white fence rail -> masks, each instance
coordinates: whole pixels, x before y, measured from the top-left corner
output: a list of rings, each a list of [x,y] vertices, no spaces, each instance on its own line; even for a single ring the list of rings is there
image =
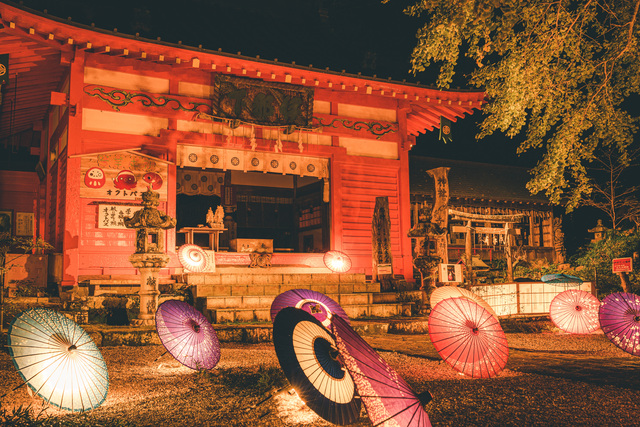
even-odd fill
[[[494,310],[498,316],[521,316],[548,315],[550,304],[554,297],[560,293],[568,289],[580,289],[589,292],[593,292],[592,282],[585,282],[581,284],[573,283],[559,283],[555,284],[540,282],[517,282],[515,283],[491,284],[472,287],[471,290],[484,299]]]

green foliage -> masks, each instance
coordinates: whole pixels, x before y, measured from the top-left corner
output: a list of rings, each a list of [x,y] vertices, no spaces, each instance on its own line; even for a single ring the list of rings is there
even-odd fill
[[[226,386],[234,389],[244,391],[254,395],[262,395],[274,389],[279,389],[288,384],[288,383],[281,369],[277,367],[266,367],[261,365],[257,370],[238,369],[227,369],[220,372],[219,378],[221,383]]]
[[[38,408],[31,406],[33,405],[15,407],[10,409],[3,407],[0,401],[0,425],[10,427],[67,427],[86,426],[90,425],[97,426],[104,426],[123,427],[132,426],[133,424],[123,419],[110,420],[106,422],[98,420],[93,416],[88,414],[68,414],[58,417],[44,414],[46,406]]]
[[[418,42],[412,53],[411,67],[415,74],[434,64],[440,64],[438,87],[449,88],[462,54],[476,63],[469,76],[471,84],[484,89],[489,103],[483,107],[485,115],[478,138],[500,132],[510,137],[523,133],[527,136],[518,149],[519,153],[544,148],[542,157],[532,172],[533,177],[526,187],[534,193],[544,192],[552,202],[565,204],[568,210],[575,208],[584,197],[588,197],[592,187],[587,169],[598,147],[607,146],[619,153],[621,164],[628,165],[628,154],[639,119],[630,114],[624,101],[631,96],[640,94],[640,49],[638,44],[640,0],[604,2],[581,1],[459,0],[420,0],[405,10],[407,14],[424,18],[425,24],[417,33]]]
[[[640,251],[640,230],[623,232],[609,231],[602,240],[590,244],[582,248],[578,252],[571,260],[572,265],[576,265],[581,270],[576,273],[585,280],[590,280],[596,283],[599,297],[603,297],[611,293],[622,291],[620,277],[612,272],[612,262],[613,258],[632,257],[634,252]],[[634,271],[628,273],[632,288],[627,291],[636,293],[640,292],[640,275],[638,265],[634,265]]]

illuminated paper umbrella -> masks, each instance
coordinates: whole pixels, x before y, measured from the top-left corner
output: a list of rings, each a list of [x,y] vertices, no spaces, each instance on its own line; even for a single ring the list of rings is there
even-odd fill
[[[30,388],[51,405],[70,411],[86,411],[97,407],[103,403],[106,398],[109,384],[107,368],[101,353],[89,335],[77,324],[63,315],[53,310],[41,308],[35,308],[23,312],[14,319],[10,326],[8,334],[8,348],[16,369]]]
[[[364,341],[349,325],[345,320],[338,316],[333,316],[331,323],[332,329],[341,358],[352,377],[359,395],[374,426],[379,425],[401,427],[425,427],[431,425],[428,415],[422,406],[431,400],[431,395],[427,390],[417,396],[409,385],[381,358],[379,354]]]
[[[626,352],[640,357],[640,296],[630,293],[613,293],[604,298],[599,309],[599,319],[601,327],[604,333],[611,342]]]
[[[497,319],[480,305],[466,298],[449,298],[438,303],[431,311],[428,322],[430,338],[440,356],[456,370],[474,378],[488,378],[497,375],[506,365],[508,357],[508,349],[506,337]]]
[[[201,313],[190,305],[182,301],[174,300],[167,300],[158,307],[156,314],[156,327],[158,335],[163,345],[174,358],[184,365],[194,370],[211,369],[216,366],[220,359],[220,345],[215,331],[211,325]]]
[[[207,266],[207,256],[203,249],[196,245],[192,244],[184,244],[178,250],[178,257],[183,267],[192,272],[200,272],[205,270]]]
[[[344,310],[339,304],[329,297],[319,292],[305,289],[293,289],[285,292],[277,296],[274,300],[271,306],[270,312],[272,323],[279,311],[286,307],[293,307],[305,310],[311,314],[322,323],[325,327],[329,327],[332,315],[338,315],[348,320],[348,316]]]
[[[323,259],[325,266],[334,272],[344,273],[350,270],[352,265],[352,262],[349,256],[342,252],[336,250],[332,250],[325,253]]]
[[[574,289],[570,289],[560,293],[551,301],[550,308],[550,317],[553,323],[560,329],[566,332],[576,334],[587,334],[597,330],[600,326],[598,318],[598,310],[600,305],[600,301],[590,293],[585,291]]]
[[[351,424],[359,418],[361,403],[356,397],[355,385],[349,373],[345,371],[337,360],[338,352],[334,340],[322,323],[306,311],[292,307],[281,309],[273,322],[273,337],[275,350],[282,369],[289,382],[306,405],[324,419],[335,424],[342,425]]]
[[[453,286],[442,286],[433,291],[430,296],[430,304],[433,309],[439,302],[448,298],[456,298],[461,297],[469,299],[479,304],[497,318],[497,315],[490,305],[486,301],[476,294],[466,289]]]

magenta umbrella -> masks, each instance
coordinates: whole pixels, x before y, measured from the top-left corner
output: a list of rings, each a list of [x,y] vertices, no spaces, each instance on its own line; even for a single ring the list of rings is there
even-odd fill
[[[294,289],[282,293],[275,298],[271,306],[270,313],[272,323],[279,311],[286,307],[295,307],[306,311],[311,314],[322,323],[325,327],[329,328],[331,316],[336,314],[348,320],[348,316],[344,310],[339,304],[329,297],[319,292],[306,289]]]
[[[496,375],[506,367],[508,356],[508,347],[505,335],[497,319],[488,311],[478,304],[466,298],[448,298],[438,303],[431,311],[428,322],[430,338],[436,350],[443,359],[456,370],[474,378],[488,378]]]
[[[599,318],[601,327],[605,335],[612,343],[626,352],[640,357],[640,296],[630,293],[624,293],[620,292],[611,294],[604,298],[600,306],[599,313]]]
[[[361,338],[349,325],[344,319],[338,316],[333,316],[331,322],[331,326],[336,342],[340,357],[354,381],[359,395],[374,426],[415,427],[423,427],[432,426],[423,406],[431,400],[431,394],[427,391],[416,395],[409,385],[386,363],[382,357]]]
[[[215,331],[211,325],[201,313],[186,302],[175,300],[167,300],[158,307],[156,314],[156,327],[158,335],[163,345],[174,358],[184,365],[194,370],[211,369],[216,366],[220,358],[220,345]]]
[[[566,332],[574,334],[587,334],[597,330],[600,326],[598,318],[598,310],[601,302],[592,294],[582,290],[570,289],[560,293],[551,301],[550,308],[550,317],[553,323],[560,329]]]

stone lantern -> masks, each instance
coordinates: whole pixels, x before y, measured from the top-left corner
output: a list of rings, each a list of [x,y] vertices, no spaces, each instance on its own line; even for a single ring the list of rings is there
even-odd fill
[[[133,217],[124,219],[125,227],[136,229],[136,252],[129,257],[129,261],[140,271],[141,279],[139,295],[140,301],[140,312],[138,318],[133,320],[133,325],[153,325],[158,301],[158,276],[159,270],[169,262],[170,257],[164,253],[164,230],[176,227],[176,219],[164,214],[157,209],[159,202],[159,194],[152,191],[150,187],[142,195],[142,204],[144,208],[134,213]]]

